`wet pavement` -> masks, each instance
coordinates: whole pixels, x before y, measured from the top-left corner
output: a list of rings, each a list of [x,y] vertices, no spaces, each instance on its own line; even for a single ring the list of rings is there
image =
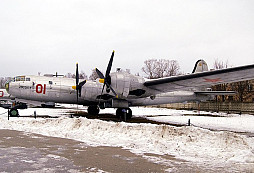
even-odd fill
[[[121,148],[115,147],[92,147],[80,142],[72,140],[60,138],[48,137],[40,135],[10,130],[0,130],[0,172],[163,172],[170,167],[164,165],[153,163],[142,156],[139,156]]]
[[[244,169],[243,165],[231,165],[224,167],[219,165],[214,167],[210,165],[197,165],[193,163],[178,159],[172,156],[167,155],[145,154],[137,155],[119,147],[102,147],[104,146],[95,147],[89,146],[82,142],[63,138],[48,137],[36,134],[9,130],[0,130],[0,172],[27,172],[31,173],[36,172],[68,172],[72,173],[79,172],[139,172],[243,172],[252,172],[252,169]]]

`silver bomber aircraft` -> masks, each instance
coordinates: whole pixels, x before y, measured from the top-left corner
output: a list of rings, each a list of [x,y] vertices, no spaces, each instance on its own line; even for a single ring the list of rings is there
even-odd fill
[[[140,106],[155,105],[171,103],[191,101],[203,101],[211,99],[215,95],[230,95],[236,93],[232,91],[211,91],[210,86],[219,84],[254,79],[254,64],[245,66],[209,71],[206,62],[202,60],[197,61],[191,74],[155,79],[146,79],[142,77],[133,75],[127,72],[120,70],[110,74],[113,61],[114,52],[113,50],[105,75],[100,70],[96,69],[99,79],[92,81],[85,80],[80,82],[79,78],[78,63],[76,67],[76,79],[54,76],[18,76],[6,84],[6,89],[12,98],[14,97],[16,103],[30,103],[42,106],[54,106],[55,103],[61,103],[78,104],[88,106],[88,114],[99,114],[100,109],[111,108],[117,108],[116,115],[119,117],[132,118],[132,113],[130,107],[135,106]],[[17,109],[13,106],[11,115],[18,115]]]

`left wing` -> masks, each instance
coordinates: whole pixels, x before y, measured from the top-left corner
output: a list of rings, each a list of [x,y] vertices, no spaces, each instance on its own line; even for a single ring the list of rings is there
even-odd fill
[[[154,89],[161,92],[167,92],[183,90],[195,90],[202,87],[208,87],[219,84],[225,83],[229,83],[248,80],[254,79],[254,64],[250,65],[231,68],[223,69],[219,70],[196,73],[186,75],[170,77],[157,79],[150,80],[145,82],[144,85],[149,88]]]

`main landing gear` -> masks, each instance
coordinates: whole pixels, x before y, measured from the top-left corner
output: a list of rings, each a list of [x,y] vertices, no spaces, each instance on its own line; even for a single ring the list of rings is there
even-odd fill
[[[99,106],[95,105],[92,105],[88,107],[88,113],[92,115],[98,115],[100,111]]]
[[[128,119],[131,119],[132,115],[132,110],[129,108],[118,108],[116,111],[116,116],[121,119],[125,121]]]
[[[122,120],[126,121],[127,119],[131,119],[132,117],[132,110],[129,108],[117,108],[116,113],[116,117],[121,119]],[[92,115],[98,115],[100,111],[100,110],[99,106],[95,105],[92,105],[88,107],[88,113]]]

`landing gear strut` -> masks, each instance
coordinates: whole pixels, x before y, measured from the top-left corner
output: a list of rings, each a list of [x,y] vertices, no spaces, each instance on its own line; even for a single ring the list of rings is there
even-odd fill
[[[99,107],[96,105],[92,105],[88,107],[88,113],[92,115],[98,115],[100,111]]]
[[[116,116],[119,118],[123,119],[125,122],[128,118],[129,120],[132,116],[132,110],[129,108],[118,108],[116,111]]]

